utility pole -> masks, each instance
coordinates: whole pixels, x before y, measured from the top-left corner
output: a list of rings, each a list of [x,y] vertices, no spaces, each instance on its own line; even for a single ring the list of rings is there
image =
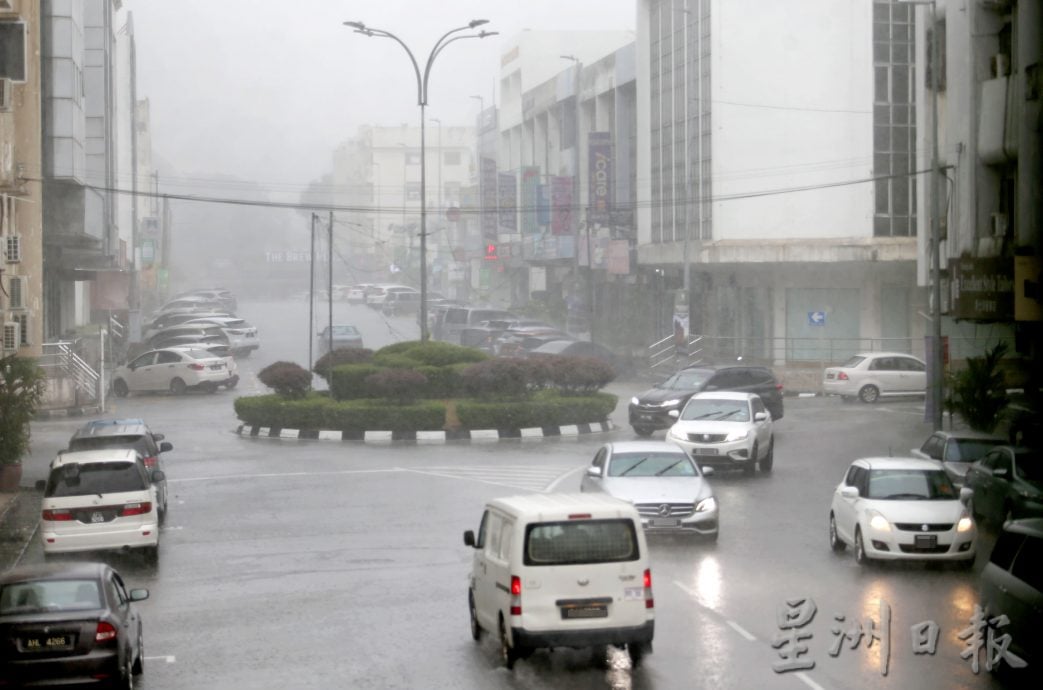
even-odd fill
[[[327,352],[332,352],[333,348],[333,261],[333,228],[334,224],[333,211],[329,210],[328,238],[328,328],[327,332],[328,338],[328,343]]]
[[[313,364],[313,344],[315,323],[314,320],[314,296],[315,274],[315,232],[318,215],[313,212],[311,216],[310,235],[310,271],[309,294],[309,321],[308,325],[309,333],[308,364],[308,370],[311,371]]]

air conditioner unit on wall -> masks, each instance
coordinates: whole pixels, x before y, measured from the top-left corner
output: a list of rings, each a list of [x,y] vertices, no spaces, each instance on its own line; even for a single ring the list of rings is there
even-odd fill
[[[0,111],[8,111],[13,109],[13,85],[11,80],[7,78],[0,78]]]
[[[14,351],[18,348],[21,341],[20,323],[16,322],[6,322],[3,324],[2,343],[2,349],[5,353]]]
[[[21,235],[9,235],[2,238],[3,242],[0,248],[3,252],[7,263],[17,263],[21,261]]]

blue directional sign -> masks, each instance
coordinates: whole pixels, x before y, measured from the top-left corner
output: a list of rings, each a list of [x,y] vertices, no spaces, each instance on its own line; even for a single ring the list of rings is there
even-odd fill
[[[826,312],[822,311],[812,311],[808,313],[808,323],[812,326],[824,326],[826,322]]]

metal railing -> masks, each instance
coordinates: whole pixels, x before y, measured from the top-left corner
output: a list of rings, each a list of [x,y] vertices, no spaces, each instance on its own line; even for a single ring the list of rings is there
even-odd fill
[[[78,394],[82,394],[92,402],[101,400],[100,378],[99,373],[74,351],[75,343],[71,341],[60,341],[52,343],[45,343],[42,347],[42,354],[38,361],[39,365],[50,378],[60,378],[72,381]]]
[[[647,357],[648,365],[651,370],[676,368],[680,369],[703,361],[703,354],[702,343],[704,336],[689,336],[683,349],[677,347],[674,334],[655,342],[647,348]]]

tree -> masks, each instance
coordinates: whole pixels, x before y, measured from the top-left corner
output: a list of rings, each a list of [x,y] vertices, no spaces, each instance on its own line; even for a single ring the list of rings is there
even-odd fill
[[[1002,413],[1008,404],[1004,375],[999,366],[1008,349],[1006,343],[1000,342],[980,357],[969,357],[966,362],[966,367],[953,376],[950,399],[946,402],[950,411],[959,414],[970,428],[979,431],[990,433],[995,429]]]
[[[15,355],[0,358],[0,464],[20,464],[22,456],[29,449],[30,435],[30,422],[43,397],[44,391],[45,373],[33,360]]]

